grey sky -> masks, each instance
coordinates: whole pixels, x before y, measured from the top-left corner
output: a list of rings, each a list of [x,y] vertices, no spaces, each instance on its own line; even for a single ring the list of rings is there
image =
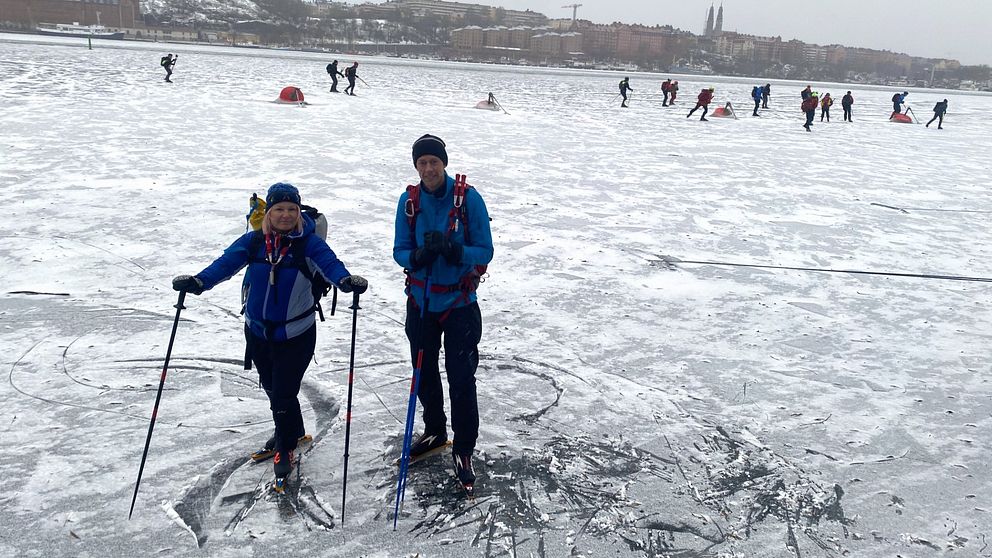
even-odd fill
[[[992,0],[828,0],[724,0],[724,30],[768,36],[781,36],[785,41],[794,38],[817,44],[839,44],[891,50],[916,56],[956,58],[965,64],[992,64]],[[529,9],[543,13],[552,18],[571,17],[572,10],[561,6],[574,3],[584,4],[578,10],[578,17],[600,23],[617,21],[650,25],[667,24],[701,34],[710,0],[473,0],[479,3],[501,6],[512,9]]]

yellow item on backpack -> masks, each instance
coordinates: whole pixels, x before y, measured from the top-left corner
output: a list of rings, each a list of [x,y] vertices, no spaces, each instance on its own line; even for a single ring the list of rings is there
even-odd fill
[[[249,213],[245,216],[248,223],[248,228],[254,231],[261,230],[263,221],[265,216],[266,202],[258,197],[256,193],[253,193],[249,201],[250,203]]]

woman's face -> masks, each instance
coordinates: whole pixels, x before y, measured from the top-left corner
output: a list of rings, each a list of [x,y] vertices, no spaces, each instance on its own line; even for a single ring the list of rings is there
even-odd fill
[[[273,230],[280,233],[289,233],[294,229],[300,217],[300,207],[294,203],[285,201],[277,203],[269,209],[269,214],[270,224]]]

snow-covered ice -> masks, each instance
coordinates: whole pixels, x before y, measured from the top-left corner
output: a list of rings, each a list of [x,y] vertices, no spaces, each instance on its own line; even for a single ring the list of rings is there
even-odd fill
[[[324,66],[334,55],[215,47],[78,41],[0,34],[0,191],[10,214],[0,225],[0,372],[0,555],[419,556],[991,556],[989,296],[988,282],[668,263],[661,258],[990,278],[992,96],[912,89],[908,101],[921,120],[938,99],[951,101],[944,130],[886,122],[893,89],[814,83],[819,92],[855,94],[854,123],[815,121],[812,134],[802,130],[798,82],[772,82],[771,109],[751,118],[747,94],[759,80],[683,76],[677,107],[661,107],[659,75],[630,74],[634,102],[623,110],[615,98],[621,74],[360,58],[358,97],[329,94]],[[268,406],[252,372],[243,371],[238,279],[186,301],[133,520],[127,514],[175,310],[171,276],[199,271],[243,231],[248,197],[278,180],[291,181],[330,218],[329,244],[371,286],[361,301],[346,516],[341,524],[341,473],[351,314],[347,295],[319,330],[317,353],[300,395],[313,441],[287,498],[270,496],[271,465],[244,463],[272,430]],[[445,458],[413,466],[399,529],[392,531],[392,508],[410,372],[403,322],[402,273],[390,257],[396,199],[416,176],[409,153],[412,141],[428,131],[448,141],[451,172],[466,173],[490,207],[496,254],[479,295],[485,323],[478,377],[482,418],[476,500],[460,497]],[[740,119],[685,119],[699,88],[713,84],[716,106],[734,100]],[[302,88],[310,106],[270,103],[287,84]],[[167,51],[180,53],[173,84],[165,84],[157,59]],[[509,114],[472,109],[491,90]]]

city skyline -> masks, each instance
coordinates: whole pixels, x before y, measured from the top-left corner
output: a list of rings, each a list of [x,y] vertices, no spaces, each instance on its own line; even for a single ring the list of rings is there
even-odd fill
[[[683,0],[679,2],[663,3],[653,0],[568,0],[475,0],[481,3],[511,9],[541,12],[551,18],[570,18],[573,9],[561,7],[568,3],[580,3],[578,18],[600,23],[619,22],[648,25],[670,25],[703,36],[710,6],[724,6],[723,31],[744,33],[762,36],[781,36],[783,40],[796,39],[821,45],[834,44],[894,51],[921,57],[957,59],[965,65],[992,64],[992,41],[985,27],[992,18],[992,3],[985,0],[954,0],[951,6],[935,9],[933,3],[920,0],[904,0],[899,5],[899,26],[887,26],[879,23],[891,19],[892,7],[887,3],[856,0],[834,0],[826,10],[815,4],[800,10],[794,0],[763,0],[758,3],[742,0]]]

